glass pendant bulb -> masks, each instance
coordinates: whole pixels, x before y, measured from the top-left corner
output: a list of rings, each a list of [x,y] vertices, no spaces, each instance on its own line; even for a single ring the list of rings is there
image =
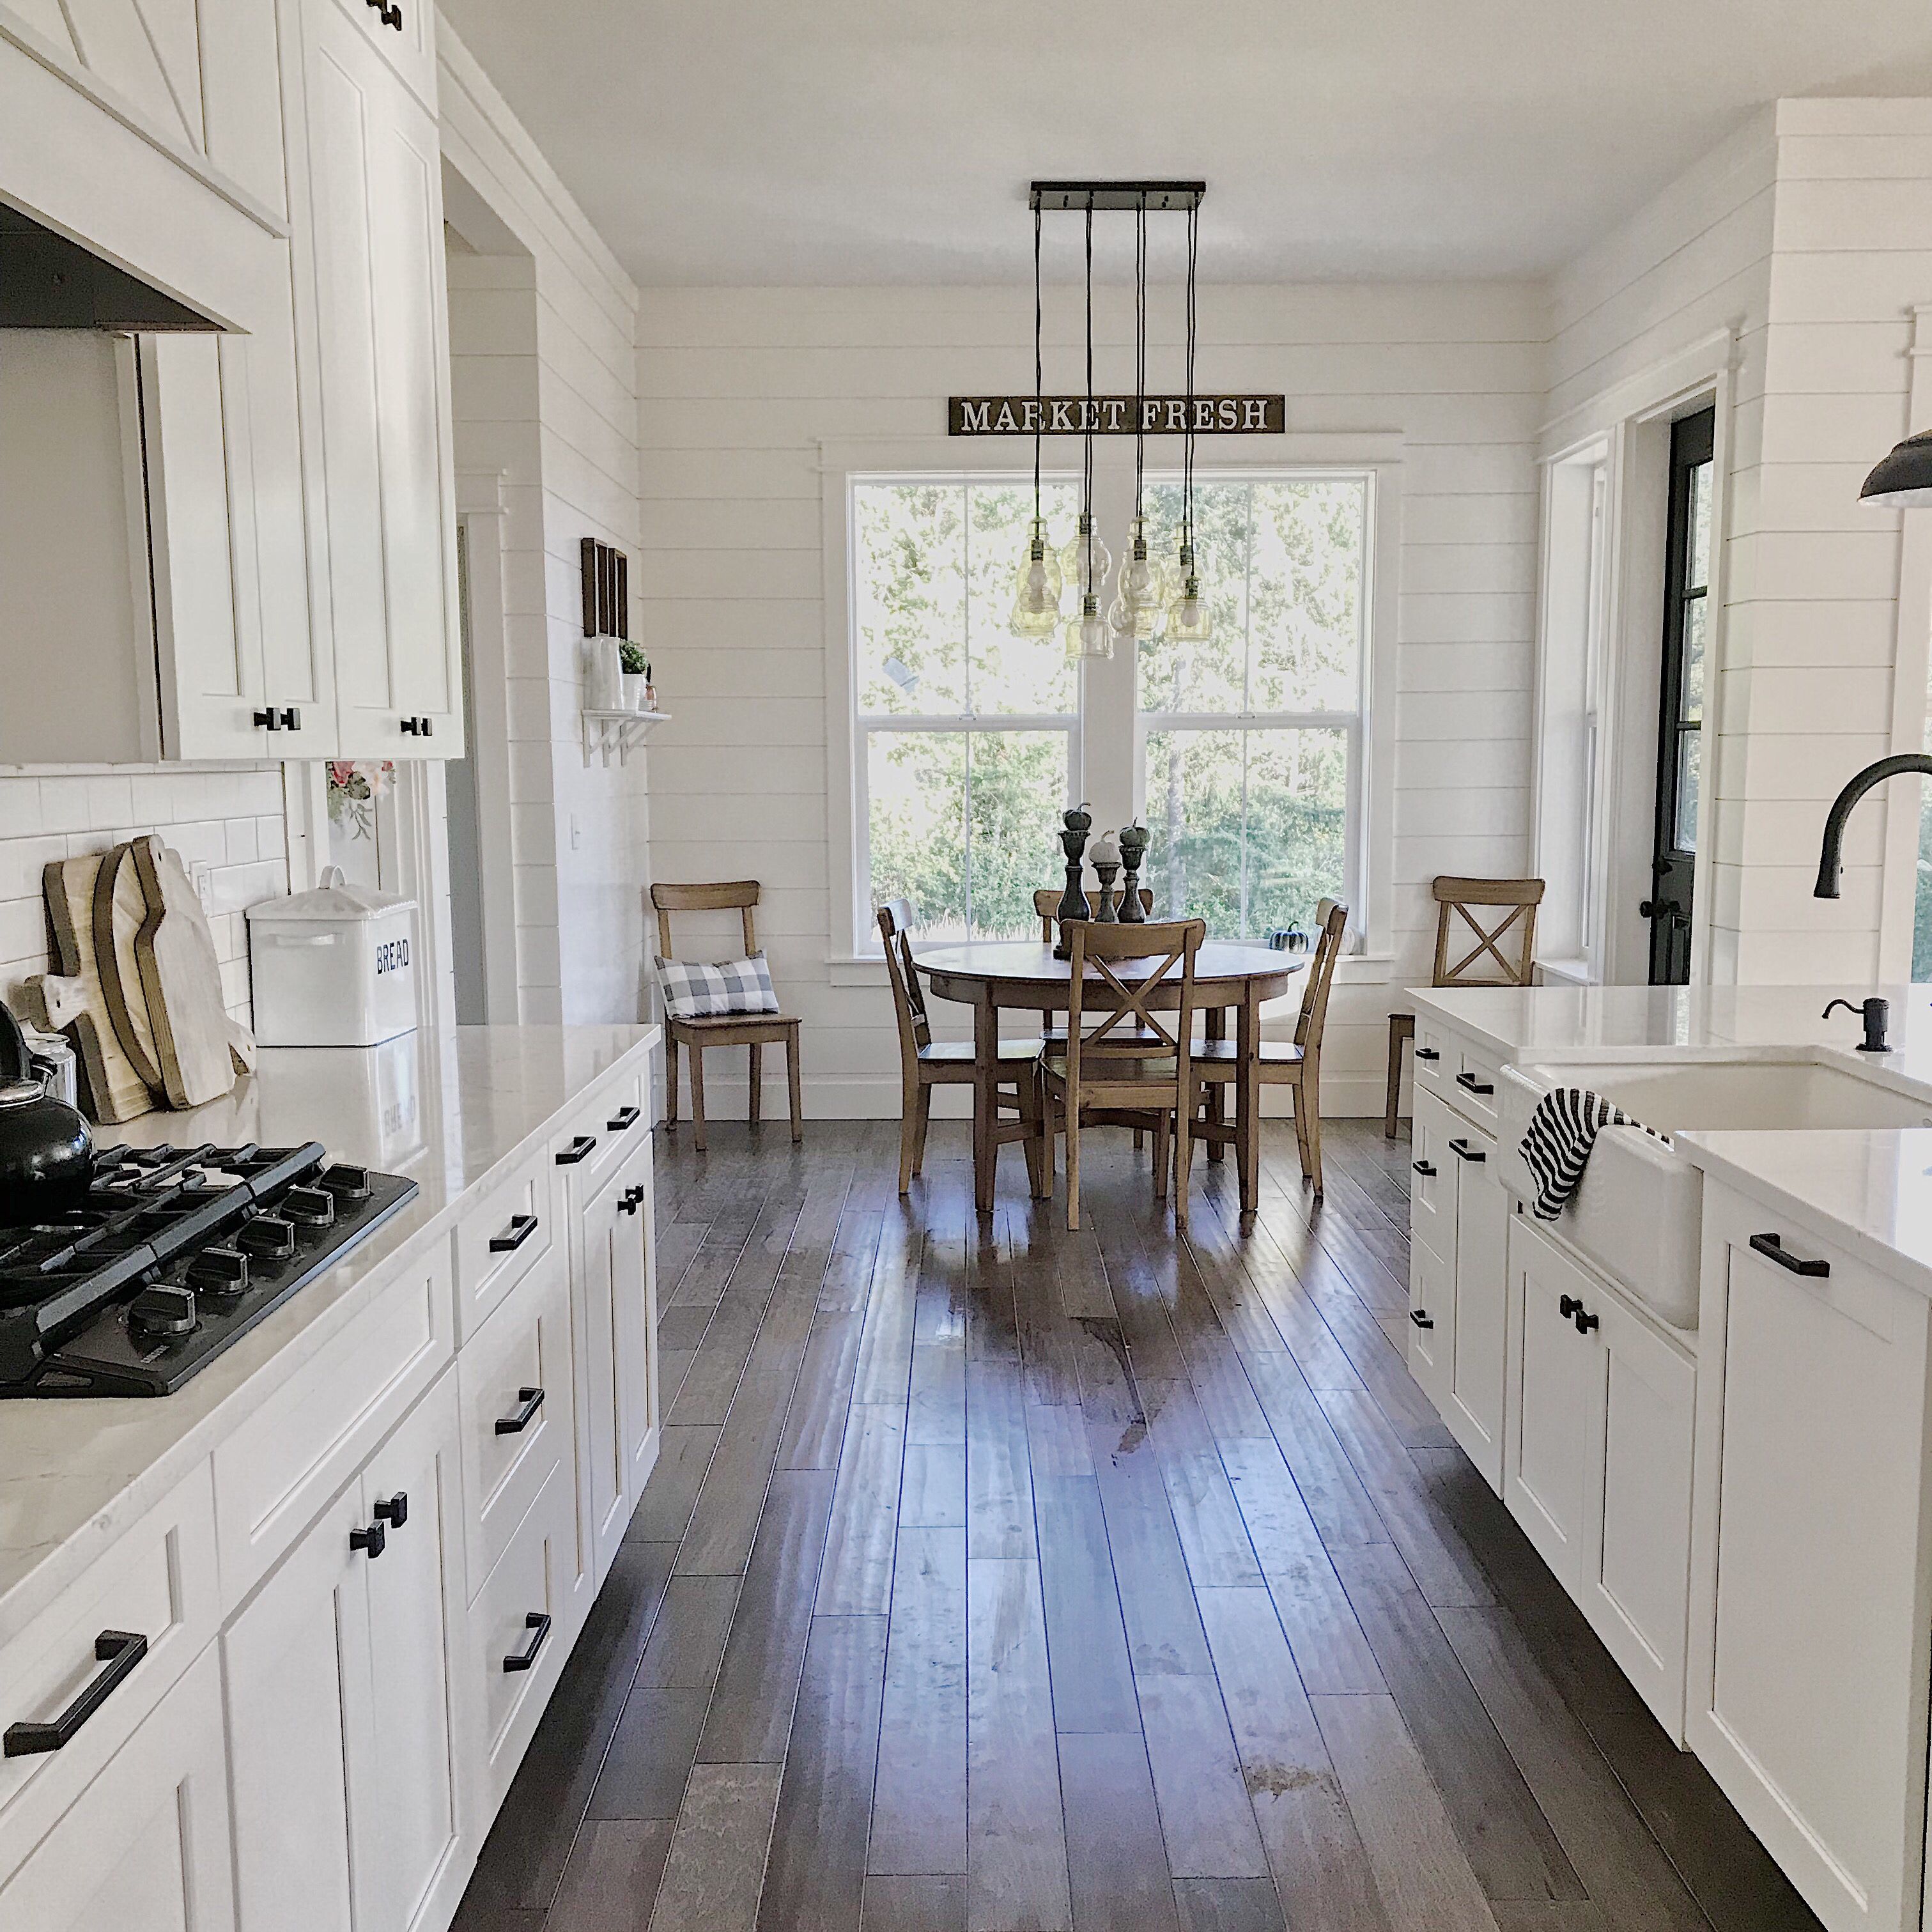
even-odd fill
[[[1075,536],[1060,550],[1060,561],[1064,580],[1078,586],[1088,584],[1088,538],[1094,525],[1090,512],[1083,512],[1078,518]],[[1092,536],[1092,561],[1091,583],[1096,590],[1106,581],[1112,568],[1112,556],[1096,532]]]
[[[1199,578],[1195,571],[1192,550],[1184,547],[1181,554],[1187,567],[1178,593],[1167,608],[1168,634],[1176,642],[1204,641],[1212,635],[1212,622],[1207,598],[1203,596]]]
[[[1138,516],[1131,520],[1122,573],[1122,590],[1136,606],[1150,603],[1164,605],[1171,593],[1165,562],[1150,557],[1144,518]]]
[[[1010,625],[1014,634],[1024,638],[1051,636],[1059,622],[1063,580],[1059,553],[1048,543],[1044,520],[1036,519],[1016,574],[1016,596]]]
[[[1107,621],[1100,613],[1097,595],[1089,591],[1082,596],[1080,614],[1067,620],[1064,632],[1066,652],[1070,659],[1087,658],[1104,658],[1113,656],[1113,638]]]

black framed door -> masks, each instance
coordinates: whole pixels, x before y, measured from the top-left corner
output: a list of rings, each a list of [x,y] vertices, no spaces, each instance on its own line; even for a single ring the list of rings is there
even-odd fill
[[[1653,894],[1640,908],[1651,925],[1649,978],[1652,984],[1682,985],[1689,979],[1692,910],[1695,890],[1696,828],[1702,773],[1708,583],[1711,555],[1714,410],[1708,408],[1678,420],[1672,427],[1653,860]]]

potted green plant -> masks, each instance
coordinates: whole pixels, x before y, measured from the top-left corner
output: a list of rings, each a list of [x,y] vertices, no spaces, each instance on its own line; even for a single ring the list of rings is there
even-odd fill
[[[640,712],[647,709],[646,694],[651,668],[640,646],[626,639],[619,643],[623,709]]]

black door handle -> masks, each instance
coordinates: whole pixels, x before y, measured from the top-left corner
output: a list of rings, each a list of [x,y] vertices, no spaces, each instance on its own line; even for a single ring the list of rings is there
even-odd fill
[[[1438,1171],[1434,1164],[1425,1160],[1418,1160],[1412,1163],[1414,1172],[1424,1178],[1434,1178]]]
[[[533,1214],[517,1214],[512,1216],[505,1231],[501,1234],[490,1238],[488,1245],[490,1251],[495,1252],[512,1252],[520,1247],[535,1232],[539,1224],[539,1217]]]
[[[626,1190],[616,1204],[620,1212],[632,1214],[638,1212],[645,1198],[645,1191],[640,1186]]]
[[[523,1649],[508,1654],[502,1659],[502,1670],[512,1673],[527,1671],[532,1668],[550,1630],[552,1620],[549,1614],[542,1612],[528,1612],[524,1624],[532,1634]]]
[[[1465,1138],[1451,1138],[1448,1143],[1450,1150],[1465,1162],[1480,1164],[1486,1160],[1484,1151],[1473,1148]]]
[[[1410,1310],[1410,1320],[1418,1329],[1431,1330],[1435,1325],[1432,1319],[1424,1310],[1416,1309]]]
[[[1465,1070],[1455,1076],[1456,1084],[1473,1094],[1485,1096],[1493,1094],[1493,1084],[1480,1082],[1474,1073]]]
[[[521,1433],[534,1419],[545,1400],[545,1390],[540,1385],[520,1386],[518,1393],[520,1406],[511,1416],[496,1418],[494,1426],[495,1433],[500,1436]]]
[[[597,1144],[595,1136],[580,1135],[573,1138],[566,1148],[559,1152],[555,1157],[556,1166],[568,1166],[580,1164],[594,1150]]]
[[[1822,1258],[1805,1259],[1793,1255],[1784,1247],[1781,1235],[1775,1232],[1752,1234],[1749,1241],[1750,1247],[1795,1274],[1812,1279],[1828,1278],[1830,1272],[1829,1262]]]
[[[0,1748],[6,1759],[60,1750],[130,1674],[148,1652],[148,1640],[145,1634],[104,1630],[95,1638],[94,1656],[107,1666],[90,1680],[64,1709],[51,1722],[19,1721],[7,1726]]]
[[[618,1111],[617,1114],[607,1121],[607,1130],[615,1133],[628,1130],[640,1117],[640,1110],[634,1106],[626,1106]]]
[[[1414,1050],[1414,1058],[1419,1060],[1433,1062],[1439,1060],[1441,1055],[1439,1050],[1432,1048],[1418,1046]]]
[[[383,1554],[386,1543],[387,1531],[383,1522],[376,1521],[365,1528],[351,1530],[349,1540],[352,1551],[362,1550],[373,1561]]]
[[[406,1492],[398,1491],[388,1498],[379,1500],[374,1504],[374,1515],[380,1521],[392,1528],[399,1529],[406,1524],[409,1516],[409,1502]]]

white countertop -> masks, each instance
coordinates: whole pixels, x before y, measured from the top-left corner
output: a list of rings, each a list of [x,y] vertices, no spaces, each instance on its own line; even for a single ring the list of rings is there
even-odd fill
[[[416,1180],[420,1193],[331,1271],[308,1286],[174,1394],[166,1397],[0,1402],[0,1644],[3,1644],[116,1537],[183,1478],[220,1438],[344,1325],[388,1275],[382,1266],[445,1238],[460,1198],[548,1135],[557,1117],[634,1049],[656,1042],[656,1027],[460,1028],[448,1035],[418,1032],[374,1049],[264,1049],[259,1068],[224,1100],[189,1112],[160,1112],[98,1135],[132,1143],[295,1144],[320,1140],[334,1156]]]

